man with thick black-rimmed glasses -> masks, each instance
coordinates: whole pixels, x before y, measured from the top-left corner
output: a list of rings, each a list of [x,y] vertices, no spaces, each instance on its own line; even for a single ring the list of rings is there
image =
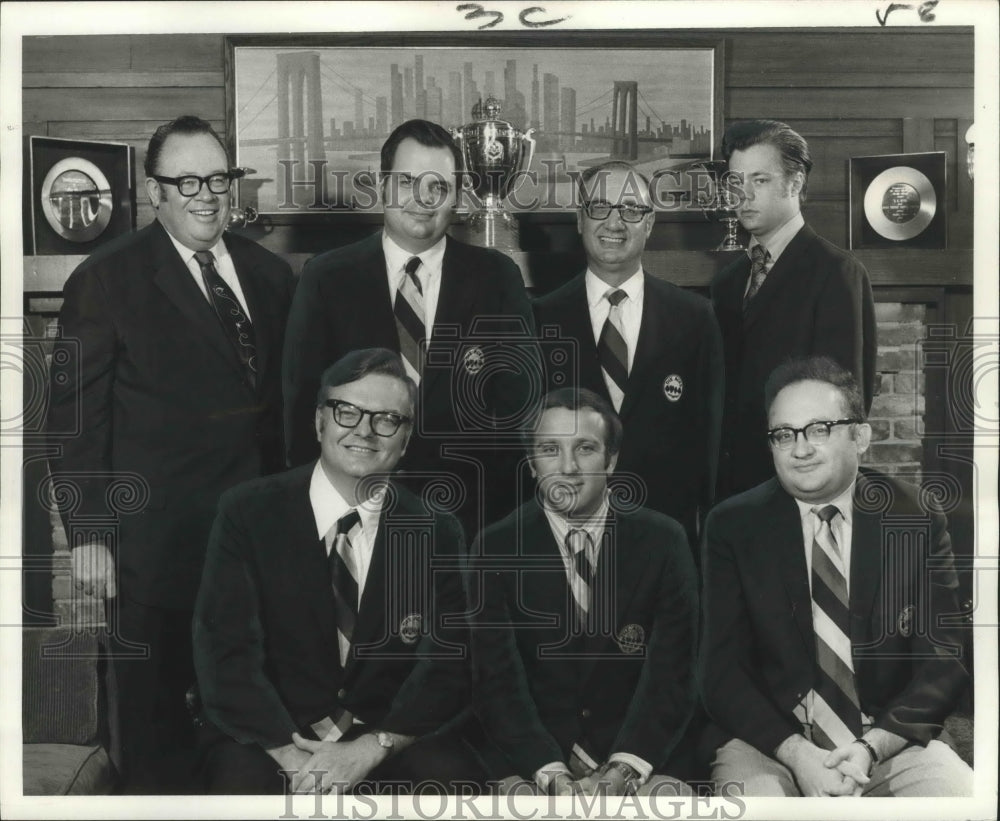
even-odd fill
[[[577,385],[588,388],[612,403],[622,420],[625,432],[618,464],[619,481],[629,474],[642,504],[671,516],[682,524],[694,549],[700,524],[712,504],[722,405],[723,372],[721,339],[709,302],[643,270],[642,255],[655,222],[647,178],[625,162],[614,161],[590,167],[579,178],[581,202],[576,221],[587,258],[587,269],[564,286],[534,302],[536,326],[547,347],[562,337],[570,347],[562,358],[547,354],[549,388]]]
[[[469,703],[463,593],[460,571],[466,546],[458,520],[431,507],[396,483],[392,475],[409,445],[418,391],[398,353],[378,348],[351,352],[323,372],[315,406],[313,431],[321,449],[318,461],[248,483],[224,494],[212,533],[194,620],[195,659],[205,716],[203,759],[208,792],[226,794],[280,794],[284,792],[347,792],[365,784],[392,782],[402,792],[473,788],[485,778],[473,755],[454,734],[436,732]]]
[[[67,282],[52,366],[50,431],[78,431],[51,441],[57,453],[50,463],[55,483],[73,485],[62,511],[72,552],[74,595],[105,597],[108,622],[116,641],[114,665],[120,711],[124,791],[142,794],[189,791],[193,730],[186,713],[185,692],[194,680],[189,625],[210,526],[219,494],[235,484],[283,467],[279,365],[293,282],[288,265],[255,243],[226,231],[230,216],[232,169],[223,143],[207,121],[185,115],[157,129],[150,141],[145,160],[145,188],[156,219],[147,227],[105,245],[75,270]]]
[[[947,524],[932,495],[858,464],[871,439],[861,389],[853,375],[829,357],[793,359],[774,370],[764,386],[769,446],[777,476],[716,506],[707,520],[700,690],[711,722],[703,746],[713,751],[712,774],[718,785],[740,784],[747,796],[970,796],[973,773],[950,747],[942,726],[970,681],[957,621],[957,578]]]

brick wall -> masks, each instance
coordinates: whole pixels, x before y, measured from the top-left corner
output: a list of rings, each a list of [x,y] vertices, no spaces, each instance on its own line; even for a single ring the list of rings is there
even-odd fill
[[[925,409],[925,376],[918,368],[921,361],[920,346],[925,335],[926,305],[918,303],[876,303],[878,338],[876,393],[870,413],[870,423],[872,427],[872,445],[861,461],[865,464],[919,485],[922,477],[923,455],[923,416]]]

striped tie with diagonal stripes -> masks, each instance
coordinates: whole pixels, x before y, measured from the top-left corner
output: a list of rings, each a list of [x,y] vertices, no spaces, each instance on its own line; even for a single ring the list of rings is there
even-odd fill
[[[575,632],[582,632],[588,620],[588,616],[591,610],[592,589],[594,576],[593,568],[588,555],[592,541],[588,532],[583,529],[570,529],[565,538],[565,545],[573,559],[570,586],[573,595],[575,606],[576,628]]]
[[[834,531],[834,520],[841,512],[835,505],[811,509],[817,520],[812,549],[812,608],[817,660],[816,683],[813,693],[812,740],[820,747],[832,749],[849,743],[861,734],[861,713],[852,660],[850,634],[850,612],[846,576],[842,555]]]
[[[628,348],[624,336],[620,303],[627,298],[627,293],[620,289],[611,289],[604,295],[610,304],[609,313],[602,328],[598,342],[599,359],[612,402],[616,410],[620,411],[628,376]]]
[[[421,264],[421,259],[417,256],[409,259],[404,267],[394,302],[394,311],[400,346],[400,351],[408,374],[419,384],[423,367],[421,345],[426,335],[424,299],[422,287],[416,273]]]
[[[328,558],[334,595],[340,657],[342,668],[346,665],[357,619],[359,598],[358,583],[358,568],[351,540],[358,540],[361,528],[360,518],[357,510],[352,508],[348,513],[344,514],[328,532],[325,538],[329,551]]]

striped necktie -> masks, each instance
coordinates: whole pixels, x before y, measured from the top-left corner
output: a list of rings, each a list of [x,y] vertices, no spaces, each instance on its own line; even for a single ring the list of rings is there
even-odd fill
[[[353,508],[338,520],[326,535],[325,540],[330,549],[328,557],[334,596],[341,664],[345,668],[357,620],[359,601],[358,572],[357,560],[352,543],[359,538],[361,527],[360,518],[357,510]]]
[[[565,546],[573,560],[569,581],[575,604],[575,632],[582,632],[588,622],[588,616],[590,616],[594,573],[589,554],[591,550],[592,540],[586,529],[570,529],[565,538]]]
[[[832,749],[849,743],[861,734],[861,713],[852,660],[850,634],[850,612],[845,567],[833,527],[834,519],[841,513],[835,505],[811,509],[817,520],[812,549],[812,610],[817,660],[816,683],[813,692],[812,738],[814,743],[826,749]]]
[[[408,374],[419,385],[423,365],[421,345],[426,336],[424,298],[421,284],[416,273],[421,264],[421,259],[416,255],[407,261],[395,296],[394,311],[400,346],[400,351]]]
[[[610,304],[609,313],[602,328],[598,342],[599,359],[612,402],[616,410],[620,412],[628,376],[628,350],[624,335],[620,304],[629,295],[622,289],[611,289],[604,295]]]
[[[752,265],[750,275],[750,284],[745,296],[743,306],[745,311],[748,307],[751,300],[760,289],[767,275],[767,264],[770,260],[771,256],[769,252],[761,245],[757,244],[750,251]]]
[[[195,252],[194,256],[200,267],[207,294],[218,319],[231,343],[245,370],[249,382],[254,385],[256,381],[257,365],[254,328],[246,312],[233,291],[222,278],[217,269],[213,252],[205,250]]]

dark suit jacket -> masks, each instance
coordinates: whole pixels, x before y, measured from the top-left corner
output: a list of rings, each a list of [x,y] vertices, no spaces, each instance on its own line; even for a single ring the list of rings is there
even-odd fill
[[[163,227],[158,222],[100,249],[74,271],[65,285],[59,337],[53,357],[49,436],[62,452],[52,460],[52,471],[78,484],[79,498],[69,500],[62,510],[68,533],[84,517],[120,512],[116,542],[120,589],[130,598],[149,605],[190,609],[197,589],[207,538],[219,493],[237,483],[279,468],[282,462],[280,367],[285,321],[294,282],[287,264],[254,242],[228,233],[225,239],[247,301],[256,337],[259,376],[253,389],[210,304],[198,288]],[[129,479],[141,485],[131,497],[114,478]]]
[[[815,641],[800,515],[793,498],[774,479],[719,505],[708,518],[704,598],[704,635],[701,664],[701,691],[709,716],[715,721],[712,749],[734,735],[769,756],[788,735],[803,731],[792,710],[813,685],[815,672]],[[849,590],[851,642],[861,708],[880,727],[923,745],[940,733],[942,724],[969,680],[960,655],[961,636],[938,619],[958,612],[956,573],[944,516],[922,508],[913,489],[878,472],[863,470],[855,489]]]
[[[692,545],[697,545],[697,525],[710,509],[714,495],[723,389],[722,351],[719,332],[707,300],[646,273],[642,317],[638,342],[620,414],[625,433],[616,470],[619,482],[627,472],[637,475],[646,488],[644,505],[674,518],[685,527]],[[589,312],[584,274],[578,276],[556,291],[533,302],[549,389],[575,384],[591,390],[611,401],[601,370]],[[672,402],[664,388],[668,377],[680,377],[682,388],[679,398]]]
[[[345,669],[340,666],[334,600],[325,546],[317,535],[308,493],[313,464],[239,486],[223,495],[212,532],[193,624],[195,665],[203,704],[210,720],[237,741],[271,747],[288,744],[295,729],[311,736],[310,725],[344,707],[367,724],[383,730],[416,735],[434,730],[468,704],[463,592],[459,564],[466,549],[460,528],[452,516],[428,513],[410,492],[391,484],[361,600],[350,657]],[[419,615],[419,636],[400,629],[405,619]],[[444,657],[435,663],[425,658],[435,651]],[[453,613],[452,625],[443,623]]]
[[[502,778],[514,770],[526,779],[550,761],[567,761],[572,744],[579,742],[601,762],[614,752],[634,753],[657,767],[665,761],[688,724],[695,702],[693,671],[697,610],[697,580],[686,537],[678,524],[662,514],[640,508],[611,514],[593,587],[609,590],[608,631],[596,636],[571,636],[567,628],[573,600],[559,551],[542,508],[533,500],[485,531],[475,543],[467,585],[473,632],[474,706],[490,742],[502,751],[507,771],[494,773]],[[637,639],[638,652],[628,652],[619,645],[618,637]]]
[[[832,358],[854,374],[862,388],[866,410],[872,405],[877,338],[872,291],[867,271],[853,256],[828,242],[806,225],[798,232],[780,256],[744,315],[743,298],[751,263],[744,253],[717,275],[710,288],[725,351],[726,390],[719,475],[719,499],[750,488],[775,474],[766,438],[767,425],[763,394],[764,383],[772,370],[788,358],[825,355]]]
[[[438,304],[418,400],[418,422],[399,470],[415,478],[412,488],[421,485],[416,473],[446,470],[459,476],[460,495],[468,495],[463,520],[469,532],[478,532],[483,523],[474,510],[486,481],[475,464],[441,456],[441,447],[464,448],[489,472],[491,486],[513,484],[515,457],[497,461],[495,419],[504,420],[514,447],[518,448],[516,432],[532,393],[538,394],[537,346],[516,343],[534,338],[530,307],[517,264],[499,252],[466,245],[447,237]],[[324,369],[352,350],[379,346],[399,352],[399,341],[391,303],[381,237],[378,232],[360,242],[322,254],[308,262],[300,275],[288,324],[283,375],[287,435],[291,464],[301,464],[318,456],[314,419],[319,379]],[[478,347],[486,362],[477,374],[467,371],[467,355]],[[507,512],[517,503],[509,492],[500,503],[498,516]]]

